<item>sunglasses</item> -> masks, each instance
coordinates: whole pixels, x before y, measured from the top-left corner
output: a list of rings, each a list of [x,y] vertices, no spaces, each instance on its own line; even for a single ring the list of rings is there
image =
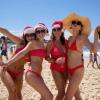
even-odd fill
[[[61,28],[59,27],[58,28],[54,28],[51,30],[55,32],[56,31],[61,31]]]
[[[45,30],[36,30],[37,35],[38,34],[43,33],[45,33]]]
[[[79,21],[72,21],[72,25],[79,25],[83,26],[81,22]]]
[[[30,33],[32,34],[25,34],[26,37],[30,37],[34,36],[34,33]]]

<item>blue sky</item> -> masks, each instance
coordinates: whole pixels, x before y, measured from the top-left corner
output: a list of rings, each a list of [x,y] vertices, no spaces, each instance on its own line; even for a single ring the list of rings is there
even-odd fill
[[[52,23],[56,20],[61,20],[70,13],[75,12],[81,15],[88,16],[90,18],[92,26],[93,31],[94,30],[96,26],[100,24],[100,5],[100,0],[0,0],[0,26],[7,28],[8,29],[15,33],[13,34],[20,35],[22,32],[24,27],[28,25],[29,25],[33,26],[39,22],[44,22],[48,27],[50,31],[51,27]],[[90,37],[91,41],[93,38],[92,34]],[[67,32],[65,35],[67,36]]]

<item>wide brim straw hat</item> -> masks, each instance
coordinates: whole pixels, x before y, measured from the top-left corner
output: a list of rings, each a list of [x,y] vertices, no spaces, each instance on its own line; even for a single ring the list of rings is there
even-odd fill
[[[80,21],[82,23],[83,27],[81,34],[90,35],[91,31],[91,24],[89,18],[84,16],[81,16],[75,13],[72,13],[70,14],[66,17],[63,19],[63,24],[65,29],[67,29],[71,34],[72,32],[71,26],[72,22],[73,21]]]

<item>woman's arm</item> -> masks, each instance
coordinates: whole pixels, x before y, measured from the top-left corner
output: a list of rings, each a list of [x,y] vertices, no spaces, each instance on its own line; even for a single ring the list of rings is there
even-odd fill
[[[0,33],[1,33],[6,36],[14,42],[14,43],[19,44],[21,43],[22,39],[14,35],[6,29],[1,27],[0,28]]]
[[[85,44],[90,51],[90,53],[92,53],[94,49],[93,48],[93,43],[90,42],[87,36],[85,39]]]
[[[22,58],[30,51],[32,50],[34,45],[32,41],[30,42],[29,42],[25,48],[15,55],[6,63],[7,65],[8,66],[13,63]]]
[[[98,33],[100,30],[100,26],[97,26],[95,30],[94,37],[94,43],[93,47],[94,49],[94,53],[97,53],[98,49],[98,44],[99,46],[98,41],[99,38]]]

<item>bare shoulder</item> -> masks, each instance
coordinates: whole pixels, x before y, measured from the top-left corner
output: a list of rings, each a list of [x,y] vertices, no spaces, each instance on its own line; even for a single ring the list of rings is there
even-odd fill
[[[79,39],[83,41],[88,40],[88,36],[83,34],[84,35],[80,35],[79,38]]]

